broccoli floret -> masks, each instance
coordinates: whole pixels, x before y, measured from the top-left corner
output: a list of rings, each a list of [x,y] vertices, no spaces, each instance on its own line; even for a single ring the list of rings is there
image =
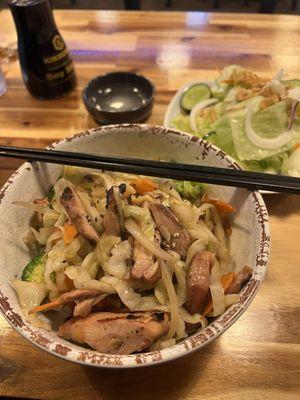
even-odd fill
[[[44,276],[45,268],[46,255],[45,253],[41,253],[28,263],[25,267],[22,274],[21,279],[24,281],[43,283],[45,282]],[[54,284],[56,281],[56,272],[52,271],[50,275],[50,278]]]
[[[43,283],[44,281],[45,261],[46,257],[45,253],[41,253],[41,254],[37,256],[26,265],[23,271],[21,278],[24,281],[28,281],[32,282]]]
[[[176,189],[182,197],[187,199],[194,200],[198,198],[202,195],[203,195],[205,188],[205,184],[197,182],[183,181],[176,181],[175,187]]]
[[[55,190],[53,186],[52,186],[49,191],[47,196],[47,200],[51,203],[51,202],[53,199],[55,194]]]

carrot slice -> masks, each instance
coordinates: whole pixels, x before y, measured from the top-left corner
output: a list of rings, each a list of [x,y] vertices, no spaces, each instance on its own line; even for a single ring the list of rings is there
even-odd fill
[[[202,202],[205,203],[213,204],[216,208],[219,213],[222,214],[227,214],[233,212],[237,211],[236,210],[232,205],[221,200],[216,199],[212,199],[210,198],[205,194],[202,199]]]
[[[33,314],[34,313],[46,311],[52,308],[54,308],[62,304],[62,302],[60,298],[58,298],[48,303],[46,303],[42,305],[35,307],[29,311],[29,314]]]
[[[78,234],[78,232],[76,227],[74,224],[66,223],[63,228],[63,239],[65,244],[70,244],[73,240]]]
[[[141,179],[136,179],[131,181],[132,184],[138,194],[144,194],[151,191],[155,189],[157,189],[157,185],[151,180],[147,178],[139,178]]]
[[[233,282],[235,278],[235,274],[233,271],[222,276],[221,281],[224,292],[225,294],[226,292],[226,291],[230,286],[232,282]],[[205,308],[203,312],[203,316],[205,316],[210,313],[213,309],[213,304],[211,299],[210,299]]]

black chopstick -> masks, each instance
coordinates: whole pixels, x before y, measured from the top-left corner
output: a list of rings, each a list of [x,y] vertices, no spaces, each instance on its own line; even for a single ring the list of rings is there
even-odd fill
[[[151,176],[163,177],[173,179],[185,180],[229,186],[241,187],[253,190],[264,190],[288,193],[300,194],[300,179],[293,177],[237,170],[229,168],[222,168],[179,163],[166,162],[122,157],[101,156],[90,154],[65,151],[36,149],[6,146],[0,146],[0,156],[18,158],[30,161],[38,161],[57,164],[70,165],[101,170],[116,171]]]

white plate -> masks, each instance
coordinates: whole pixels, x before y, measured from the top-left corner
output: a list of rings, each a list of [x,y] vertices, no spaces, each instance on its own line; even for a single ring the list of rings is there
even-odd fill
[[[172,128],[172,121],[177,115],[181,113],[180,104],[180,100],[183,93],[186,90],[193,85],[202,83],[210,87],[213,83],[213,81],[190,81],[190,82],[182,86],[172,99],[169,105],[165,114],[164,121],[164,126],[168,128]]]

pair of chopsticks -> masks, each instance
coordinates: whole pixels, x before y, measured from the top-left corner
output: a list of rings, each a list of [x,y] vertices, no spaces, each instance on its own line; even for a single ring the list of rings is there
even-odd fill
[[[121,157],[101,156],[90,154],[65,151],[36,149],[28,148],[5,146],[0,146],[0,156],[16,158],[30,161],[36,161],[89,168],[101,170],[114,171],[173,179],[207,183],[220,185],[246,188],[250,190],[263,190],[287,193],[300,194],[300,178],[278,175],[245,171],[223,168],[203,166],[188,164],[176,163]]]

